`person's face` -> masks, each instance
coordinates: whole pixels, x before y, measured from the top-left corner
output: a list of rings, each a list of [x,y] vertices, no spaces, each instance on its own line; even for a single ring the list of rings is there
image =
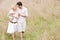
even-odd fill
[[[22,9],[22,6],[18,6],[18,8]]]
[[[12,8],[15,12],[17,9],[17,7],[15,6]]]

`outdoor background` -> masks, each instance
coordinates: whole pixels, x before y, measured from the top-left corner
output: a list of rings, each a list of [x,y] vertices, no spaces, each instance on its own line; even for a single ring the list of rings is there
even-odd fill
[[[23,4],[24,6],[28,8],[28,11],[29,15],[27,19],[27,24],[26,31],[24,35],[25,35],[24,38],[24,40],[60,40],[60,0],[21,0]],[[11,36],[8,34],[6,34],[6,33],[8,22],[9,21],[7,15],[8,11],[10,10],[12,5],[15,5],[16,2],[21,1],[19,0],[0,0],[0,40],[11,40]],[[16,34],[15,38],[16,36],[16,40],[19,40],[19,33],[16,32],[15,36]]]

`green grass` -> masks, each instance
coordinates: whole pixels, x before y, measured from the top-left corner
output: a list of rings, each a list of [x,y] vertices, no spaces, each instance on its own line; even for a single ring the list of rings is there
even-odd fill
[[[55,20],[55,18],[51,20],[46,19],[43,17],[39,17],[38,19],[34,20],[27,19],[27,26],[26,31],[24,35],[24,40],[45,40],[43,39],[48,40],[60,40],[59,36],[60,38],[60,31],[59,33],[60,29],[59,30],[60,26],[60,24],[59,26],[57,21],[59,20]],[[6,33],[5,38],[7,40],[11,40],[11,35],[7,34]],[[16,40],[19,40],[19,34],[18,33],[14,34],[16,35]]]
[[[27,20],[27,27],[26,27],[26,31],[24,35],[24,40],[60,40],[60,1],[57,0],[24,0],[24,1],[22,1],[25,6],[28,7],[28,11],[29,11],[29,16]],[[1,2],[1,6],[0,6],[0,40],[2,39],[5,38],[5,40],[11,40],[11,35],[10,34],[6,34],[7,24],[8,23],[7,12],[8,12],[8,10],[10,9],[12,4],[16,3],[18,0],[15,0],[15,1],[14,0],[12,1],[12,0],[8,1],[8,0],[5,1],[4,0]],[[19,40],[19,33],[17,33],[15,34],[16,36],[15,36],[16,38],[14,39]],[[4,35],[3,34],[2,32],[4,31]],[[29,3],[27,4],[27,3]],[[7,4],[8,3],[8,4]],[[4,37],[3,37],[4,36]]]

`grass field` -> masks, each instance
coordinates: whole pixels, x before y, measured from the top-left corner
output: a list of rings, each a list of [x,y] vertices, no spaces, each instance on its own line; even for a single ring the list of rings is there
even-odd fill
[[[60,40],[60,1],[58,0],[23,0],[25,1],[21,0],[26,7],[28,8],[29,14],[29,15],[27,19],[27,24],[26,31],[24,35],[24,40]],[[7,0],[1,0],[1,1],[0,5],[1,3],[0,10],[0,40],[11,40],[11,35],[7,34],[6,33],[8,21],[7,15],[9,8],[10,10],[11,5],[16,3],[16,2],[20,0],[12,0],[14,1],[10,0],[11,1]],[[15,35],[16,35],[15,38],[16,36],[16,40],[19,40],[19,34],[17,31]]]

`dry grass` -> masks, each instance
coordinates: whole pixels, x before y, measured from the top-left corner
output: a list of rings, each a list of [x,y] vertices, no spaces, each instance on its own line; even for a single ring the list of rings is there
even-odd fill
[[[26,7],[28,8],[29,12],[29,17],[27,19],[27,26],[25,34],[24,40],[60,40],[60,1],[58,0],[21,0]],[[11,40],[11,36],[8,34],[6,34],[7,25],[8,21],[7,14],[8,10],[10,9],[12,4],[14,4],[18,1],[20,0],[12,0],[14,1],[10,0],[2,0],[0,4],[1,5],[0,8],[0,40]],[[16,40],[19,40],[19,36],[16,32]]]

